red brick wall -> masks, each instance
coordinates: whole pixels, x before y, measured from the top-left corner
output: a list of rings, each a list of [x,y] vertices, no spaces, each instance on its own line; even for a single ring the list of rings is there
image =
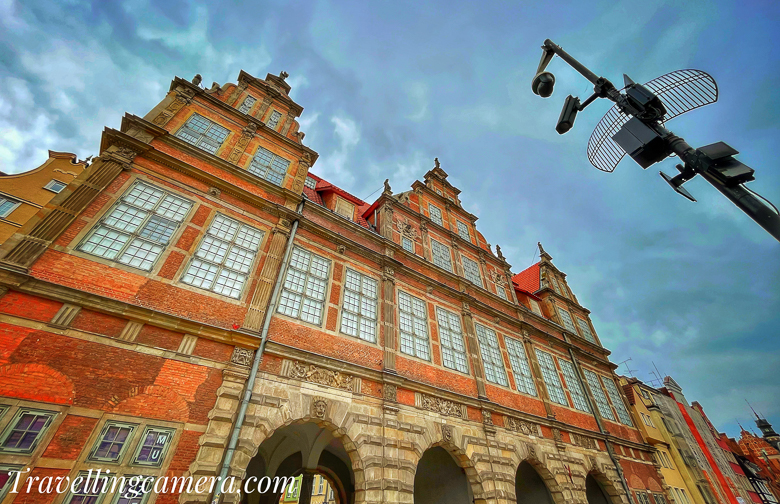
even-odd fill
[[[49,322],[59,310],[63,303],[33,296],[15,291],[10,291],[0,299],[0,313],[7,313],[7,314],[44,322]]]
[[[73,415],[68,415],[63,421],[43,454],[44,457],[72,460],[76,460],[98,421],[97,419],[84,417]]]
[[[128,322],[128,320],[114,316],[93,311],[86,309],[82,309],[72,322],[71,327],[81,330],[98,334],[114,337],[118,337]]]

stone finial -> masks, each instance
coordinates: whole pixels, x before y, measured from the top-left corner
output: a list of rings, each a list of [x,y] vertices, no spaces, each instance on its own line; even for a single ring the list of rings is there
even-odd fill
[[[440,168],[440,163],[438,159],[438,157],[436,157],[434,161],[435,161],[435,168]]]
[[[279,75],[279,77],[283,80],[285,80],[290,75],[285,71],[281,71]]]
[[[497,256],[500,260],[505,261],[506,259],[503,255],[501,249],[499,245],[496,245],[496,252]]]
[[[384,193],[391,194],[392,194],[391,187],[389,183],[389,179],[386,179],[384,182]]]
[[[549,261],[551,261],[552,257],[545,251],[541,243],[542,242],[538,242],[539,254],[540,252],[540,257]]]
[[[202,80],[202,76],[200,74],[196,74],[191,81],[194,85],[199,86]]]

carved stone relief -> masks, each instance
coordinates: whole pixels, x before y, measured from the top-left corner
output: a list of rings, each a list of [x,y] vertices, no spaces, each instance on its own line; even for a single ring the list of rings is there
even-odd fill
[[[297,379],[354,392],[359,392],[357,385],[360,380],[350,375],[312,365],[308,365],[295,361],[285,361],[283,365],[282,374],[293,379]]]
[[[492,414],[489,410],[482,410],[483,422],[484,424],[489,425],[493,425]]]
[[[593,449],[598,449],[596,441],[592,438],[576,433],[570,433],[571,441],[572,439],[573,444],[586,448]]]
[[[453,427],[450,425],[443,424],[441,425],[442,435],[442,439],[446,442],[452,442],[453,438]]]
[[[510,430],[514,431],[519,432],[526,435],[538,435],[538,429],[537,425],[527,422],[518,419],[513,417],[507,416],[505,419],[505,426]]]
[[[312,412],[314,416],[321,419],[325,419],[327,408],[327,402],[325,398],[319,397],[314,397],[312,400]]]
[[[447,416],[451,416],[461,418],[466,418],[466,406],[449,400],[418,393],[416,396],[416,406],[426,410],[438,413]]]
[[[385,384],[383,390],[383,396],[385,400],[390,401],[397,402],[397,386],[393,384]]]
[[[250,366],[252,363],[254,352],[249,349],[239,347],[235,347],[233,353],[231,357],[231,362],[243,366]]]
[[[190,103],[196,91],[189,89],[181,89],[176,91],[176,95],[173,101],[153,119],[153,123],[159,126],[163,126],[180,110],[186,105]]]
[[[406,237],[414,241],[418,240],[418,234],[416,230],[413,226],[405,216],[398,216],[394,221],[396,228],[402,236]]]
[[[257,127],[255,123],[249,123],[242,131],[241,137],[240,137],[227,160],[232,163],[237,163],[245,150],[249,142],[255,135]]]

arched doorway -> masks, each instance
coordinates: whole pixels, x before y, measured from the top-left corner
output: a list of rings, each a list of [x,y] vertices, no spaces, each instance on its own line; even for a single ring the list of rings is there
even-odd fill
[[[527,461],[523,461],[519,466],[516,475],[515,488],[516,500],[517,504],[555,504],[552,496],[546,484],[535,468]]]
[[[417,466],[414,483],[414,502],[422,504],[472,504],[474,499],[470,483],[463,468],[459,466],[453,456],[447,450],[437,445],[425,451]]]
[[[596,478],[592,474],[588,474],[586,478],[586,497],[589,504],[609,504],[612,502],[603,488]]]
[[[289,495],[282,495],[281,491],[274,492],[272,488],[263,493],[257,492],[257,485],[250,486],[248,493],[242,495],[241,504],[276,504],[282,502],[305,504],[325,502],[336,504],[353,504],[355,500],[355,481],[350,457],[340,439],[331,431],[313,422],[306,422],[286,426],[278,429],[261,444],[255,457],[251,459],[247,467],[245,481],[253,476],[259,480],[264,477],[290,477],[297,478],[297,490]],[[320,483],[325,483],[333,490],[320,495],[318,491]]]

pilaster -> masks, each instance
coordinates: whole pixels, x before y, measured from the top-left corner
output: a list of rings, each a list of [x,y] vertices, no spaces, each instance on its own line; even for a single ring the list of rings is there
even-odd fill
[[[252,331],[259,331],[262,327],[273,287],[281,270],[281,262],[290,232],[290,222],[283,219],[272,231],[271,243],[246,316],[243,325],[244,329]]]
[[[486,390],[483,369],[478,342],[476,336],[472,313],[471,312],[468,303],[463,303],[462,312],[461,311],[464,328],[464,335],[466,340],[470,358],[471,367],[476,380],[478,395],[479,399],[487,400]]]
[[[383,365],[385,370],[391,372],[395,373],[396,355],[396,349],[397,345],[396,338],[395,311],[396,313],[396,296],[394,270],[391,266],[384,266],[381,283],[382,283],[382,322],[384,345],[384,354]]]

